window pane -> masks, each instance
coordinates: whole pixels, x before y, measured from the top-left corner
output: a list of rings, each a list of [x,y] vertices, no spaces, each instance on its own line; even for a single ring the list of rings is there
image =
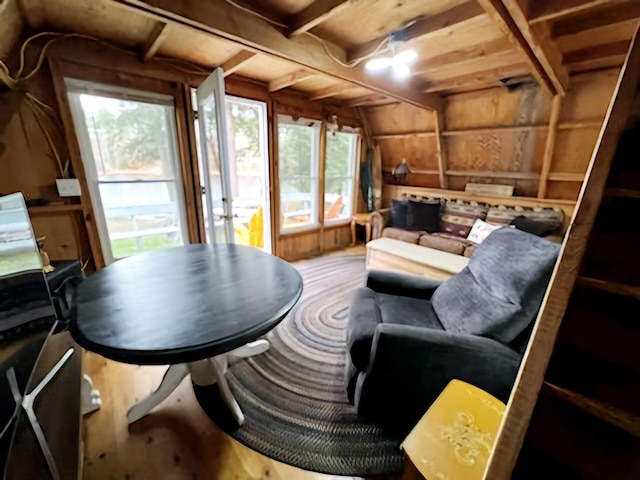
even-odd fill
[[[163,249],[183,245],[182,233],[179,222],[179,204],[177,198],[176,186],[174,182],[154,182],[152,183],[118,183],[100,184],[99,188],[105,216],[109,238],[114,258],[120,258],[149,250]]]
[[[325,177],[325,220],[333,220],[343,218],[350,218],[352,213],[354,172],[356,157],[355,159],[358,134],[339,132],[333,134],[327,133]]]
[[[99,181],[128,180],[141,180],[176,179],[172,158],[174,147],[171,142],[173,132],[169,122],[174,107],[128,100],[123,100],[107,97],[81,94],[80,98],[97,173]]]
[[[279,161],[281,220],[281,225],[283,229],[291,228],[315,223],[318,216],[318,187],[317,170],[318,142],[319,128],[310,126],[279,123],[279,135],[278,139]]]

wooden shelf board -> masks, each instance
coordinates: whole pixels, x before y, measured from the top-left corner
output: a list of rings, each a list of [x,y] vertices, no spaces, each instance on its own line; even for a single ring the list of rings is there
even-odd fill
[[[58,205],[51,205],[37,206],[29,207],[28,210],[30,214],[38,215],[55,214],[74,212],[78,211],[82,211],[82,205],[78,204],[60,204]]]
[[[589,397],[580,393],[564,388],[545,381],[544,384],[548,391],[555,396],[576,406],[585,412],[619,428],[639,438],[640,438],[640,415],[619,408],[613,405],[603,401]]]
[[[609,197],[626,198],[640,199],[640,190],[635,189],[617,188],[607,188],[605,191],[605,196]]]
[[[585,174],[574,173],[552,172],[548,174],[548,180],[553,181],[579,182],[583,182],[585,178]]]
[[[640,287],[635,287],[621,283],[608,281],[590,277],[579,276],[576,283],[581,286],[593,288],[616,294],[634,297],[640,299]]]

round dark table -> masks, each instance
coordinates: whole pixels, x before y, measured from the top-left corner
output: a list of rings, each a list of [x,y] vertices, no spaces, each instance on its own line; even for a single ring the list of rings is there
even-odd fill
[[[297,302],[302,292],[302,279],[297,270],[286,262],[252,247],[237,245],[189,245],[165,250],[143,253],[116,262],[89,277],[80,285],[70,330],[77,343],[91,351],[120,362],[146,365],[171,364],[161,384],[151,396],[131,408],[128,414],[129,423],[136,421],[165,399],[189,373],[197,386],[218,383],[223,398],[240,424],[245,419],[224,378],[229,356],[245,358],[265,351],[270,346],[266,340],[257,340],[280,322]]]

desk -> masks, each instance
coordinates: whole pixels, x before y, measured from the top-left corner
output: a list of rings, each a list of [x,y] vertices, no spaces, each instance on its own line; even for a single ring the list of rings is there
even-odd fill
[[[302,293],[302,279],[297,270],[284,261],[254,248],[238,245],[190,245],[164,250],[144,253],[115,262],[85,280],[79,287],[75,315],[71,322],[71,333],[79,344],[91,351],[120,362],[147,365],[170,364],[159,387],[151,396],[135,405],[128,412],[128,423],[138,420],[169,396],[189,373],[194,384],[204,386],[218,383],[223,399],[240,425],[245,418],[230,390],[224,375],[230,357],[246,358],[266,351],[269,346],[268,341],[259,338],[277,325],[293,307]]]

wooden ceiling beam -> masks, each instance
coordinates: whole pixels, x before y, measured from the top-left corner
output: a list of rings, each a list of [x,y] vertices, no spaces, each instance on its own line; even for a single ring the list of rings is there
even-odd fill
[[[528,19],[531,24],[560,19],[561,18],[581,12],[603,5],[610,5],[613,3],[621,3],[614,0],[536,0],[529,3]]]
[[[423,91],[429,93],[460,89],[477,89],[490,88],[502,85],[500,81],[502,79],[522,76],[524,72],[528,71],[528,64],[524,62],[512,65],[480,71],[458,77],[436,82],[428,82],[422,87]]]
[[[559,94],[563,96],[568,86],[568,73],[562,65],[562,58],[561,53],[557,46],[552,43],[549,30],[547,25],[538,25],[536,30],[529,25],[524,7],[516,0],[477,0],[490,16],[493,21],[507,36],[510,41],[520,46],[524,53],[536,79],[549,90],[552,95]]]
[[[594,29],[623,22],[634,19],[640,19],[640,2],[635,1],[627,2],[623,5],[613,5],[592,10],[553,23],[551,28],[552,36],[557,37],[574,34],[582,31]]]
[[[367,106],[380,105],[392,103],[396,101],[382,94],[372,94],[364,96],[344,101],[341,104],[342,106],[347,108],[361,106]]]
[[[289,36],[299,35],[317,26],[331,17],[339,13],[349,6],[350,0],[316,0],[298,13],[289,18],[286,23],[289,27]]]
[[[254,51],[242,50],[237,53],[224,62],[221,66],[224,72],[224,77],[230,76],[236,72],[250,60],[257,55]]]
[[[433,57],[420,59],[413,65],[412,69],[415,73],[419,73],[444,67],[448,67],[454,64],[459,64],[470,60],[474,60],[480,57],[486,57],[507,51],[513,51],[513,45],[506,43],[502,38],[494,41],[457,50]]]
[[[405,37],[405,41],[411,41],[430,34],[437,31],[465,21],[483,14],[484,12],[475,0],[471,0],[440,13],[427,18],[418,19],[416,22],[404,29]],[[385,35],[376,39],[352,48],[347,55],[349,61],[364,57],[371,54],[389,35]]]
[[[298,70],[288,74],[284,75],[269,82],[268,87],[269,92],[274,92],[295,85],[295,84],[318,74],[304,70]]]
[[[360,87],[349,84],[338,84],[313,92],[309,96],[309,101],[315,101],[325,99],[331,97],[342,94],[350,90],[356,89]]]
[[[241,45],[252,51],[269,54],[297,64],[306,70],[324,74],[340,80],[346,81],[409,104],[422,108],[437,110],[442,108],[442,99],[436,95],[425,94],[391,78],[373,78],[365,72],[363,66],[352,68],[343,65],[330,57],[324,48],[330,49],[336,58],[346,61],[346,52],[338,47],[328,44],[323,45],[317,40],[305,35],[288,38],[266,20],[223,1],[173,0],[111,0],[152,18],[190,27]]]
[[[474,73],[479,71],[511,65],[515,63],[521,63],[523,60],[521,52],[513,50],[510,45],[503,41],[502,45],[510,49],[506,50],[500,50],[483,54],[479,54],[474,57],[461,61],[453,61],[448,64],[444,64],[437,66],[431,66],[426,61],[414,70],[416,74],[423,75],[427,80],[437,81],[445,79]]]
[[[159,21],[154,26],[147,40],[143,49],[143,61],[146,62],[153,58],[157,52],[162,43],[165,39],[167,35],[168,31],[168,27],[167,23]]]
[[[598,59],[615,56],[626,55],[629,49],[630,44],[630,40],[623,40],[621,41],[613,42],[606,44],[568,52],[563,55],[563,64],[571,64],[587,62]]]

